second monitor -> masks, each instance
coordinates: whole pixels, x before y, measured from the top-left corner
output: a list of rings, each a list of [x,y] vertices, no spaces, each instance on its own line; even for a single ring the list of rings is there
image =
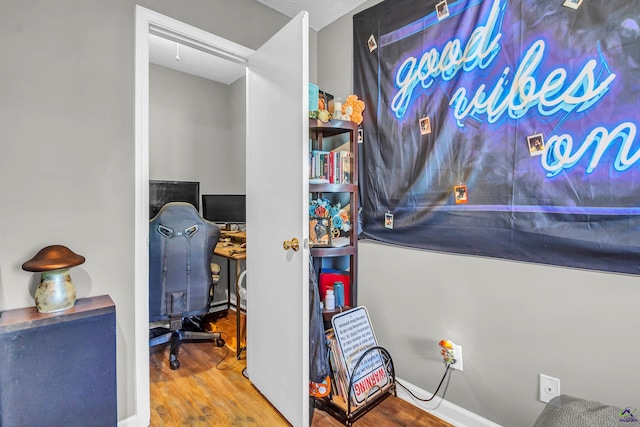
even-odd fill
[[[210,194],[202,194],[202,201],[203,217],[207,220],[215,223],[236,224],[242,224],[246,223],[246,195]]]

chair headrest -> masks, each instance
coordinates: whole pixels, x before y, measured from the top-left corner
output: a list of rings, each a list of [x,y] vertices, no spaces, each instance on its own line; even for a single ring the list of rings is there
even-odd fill
[[[192,225],[200,224],[204,223],[204,219],[199,214],[193,205],[183,202],[172,202],[164,205],[155,217],[149,221],[155,223],[160,223],[165,225],[172,224],[174,229],[183,229]]]

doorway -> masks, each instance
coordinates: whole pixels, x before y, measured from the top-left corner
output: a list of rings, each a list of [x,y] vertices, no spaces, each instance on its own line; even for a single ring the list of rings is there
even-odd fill
[[[247,366],[251,382],[292,425],[308,425],[309,336],[308,331],[309,307],[308,276],[309,249],[308,202],[308,154],[309,120],[308,116],[309,54],[308,12],[301,12],[249,57],[246,48],[186,24],[137,6],[136,10],[135,101],[135,291],[135,345],[134,349],[136,408],[139,425],[147,425],[150,415],[148,333],[148,256],[149,102],[149,33],[156,32],[167,34],[173,40],[205,50],[228,60],[247,64],[247,111],[246,166],[247,222],[252,227],[247,236],[251,280],[247,305],[247,347]],[[275,191],[278,195],[279,206],[288,207],[280,210],[275,222],[272,215],[264,215],[265,208],[273,205]],[[293,248],[282,243],[295,237],[303,244]],[[277,122],[268,112],[273,110],[275,100],[279,100]],[[282,338],[274,345],[274,324]],[[264,159],[275,159],[277,165]]]
[[[150,51],[149,36],[153,34],[167,40],[213,55],[222,60],[246,66],[252,50],[216,36],[209,33],[142,7],[136,5],[135,88],[135,139],[136,143],[135,176],[135,286],[134,295],[136,310],[134,315],[135,339],[135,388],[137,425],[147,425],[150,418],[148,320],[149,319],[148,304],[149,297],[148,286],[141,284],[148,284],[148,250],[149,154],[149,65]]]

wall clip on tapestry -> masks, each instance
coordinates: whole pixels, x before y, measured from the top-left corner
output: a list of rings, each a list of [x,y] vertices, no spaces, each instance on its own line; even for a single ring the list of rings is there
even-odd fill
[[[563,6],[574,9],[578,9],[578,8],[581,4],[583,0],[565,0],[563,4]]]
[[[436,11],[437,17],[439,21],[448,17],[449,15],[449,10],[447,2],[447,0],[442,1],[436,4]]]
[[[530,156],[536,156],[541,155],[545,152],[544,136],[541,132],[537,132],[527,137],[527,141],[529,149]]]
[[[468,195],[467,186],[461,183],[458,185],[454,186],[454,193],[455,203],[457,204],[468,203]]]
[[[377,47],[377,43],[374,35],[372,34],[371,34],[368,40],[368,47],[370,52],[373,52]]]
[[[385,219],[384,224],[385,228],[389,229],[393,229],[394,223],[393,225],[394,220],[393,218],[393,214],[388,211],[385,215]]]
[[[423,117],[419,119],[420,134],[423,135],[429,134],[431,133],[431,129],[430,118],[429,116],[423,116]]]

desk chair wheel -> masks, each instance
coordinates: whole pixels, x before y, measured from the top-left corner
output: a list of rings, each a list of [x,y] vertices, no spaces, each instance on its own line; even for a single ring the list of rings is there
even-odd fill
[[[170,368],[171,370],[175,370],[179,369],[180,365],[180,362],[173,356],[171,356],[170,364]]]
[[[217,338],[215,341],[216,346],[218,347],[222,347],[226,344],[225,343],[224,339],[220,338]]]

